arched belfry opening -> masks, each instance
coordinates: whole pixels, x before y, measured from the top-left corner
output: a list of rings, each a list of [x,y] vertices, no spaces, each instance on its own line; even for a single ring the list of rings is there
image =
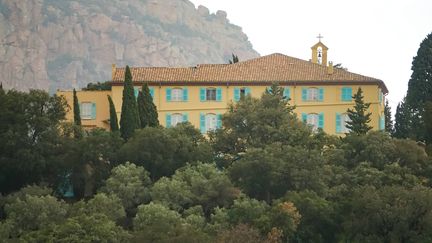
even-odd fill
[[[311,47],[312,51],[312,56],[311,61],[314,63],[322,65],[327,66],[327,57],[328,47],[324,45],[321,41],[321,40],[323,37],[320,33],[318,37],[316,37],[320,40],[315,45]]]

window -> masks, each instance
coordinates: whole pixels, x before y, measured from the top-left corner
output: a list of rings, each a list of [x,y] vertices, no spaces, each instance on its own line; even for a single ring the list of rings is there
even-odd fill
[[[252,90],[248,87],[243,87],[241,88],[234,88],[234,101],[239,101],[241,97],[243,97],[247,95],[250,95],[251,91]]]
[[[323,129],[324,125],[324,114],[322,113],[317,114],[315,113],[310,113],[308,114],[304,113],[303,112],[302,117],[303,122],[312,127],[313,131],[317,131],[318,127],[319,128]]]
[[[182,114],[178,113],[174,113],[174,114],[167,113],[166,116],[166,127],[173,127],[180,123],[189,121],[188,120],[188,114],[186,113]]]
[[[284,99],[288,100],[292,99],[290,97],[290,91],[289,87],[284,87],[284,89],[283,93]]]
[[[352,101],[352,88],[350,87],[343,87],[341,91],[341,100],[344,101]]]
[[[221,128],[222,124],[222,115],[220,114],[216,114],[218,115],[211,113],[206,114],[202,113],[200,115],[200,127],[201,133],[206,133],[210,131],[216,130],[217,128]]]
[[[80,104],[80,113],[81,119],[96,119],[96,104],[94,103],[89,102],[85,102]]]
[[[167,88],[166,91],[166,100],[170,102],[171,101],[187,101],[188,99],[188,92],[187,88],[176,88],[170,89],[172,88]]]
[[[383,115],[381,116],[379,116],[379,130],[385,130],[385,116]]]
[[[344,113],[344,114],[337,113],[336,116],[336,132],[339,133],[347,133],[351,130],[347,127],[348,122],[351,121],[348,115],[349,114]]]
[[[220,88],[201,88],[200,91],[200,101],[222,101],[222,89]]]
[[[134,87],[134,95],[137,100],[140,91],[141,91],[143,90],[136,87]],[[149,87],[149,91],[151,96],[152,96],[152,100],[154,97],[154,89],[153,87]]]
[[[305,101],[323,101],[324,93],[324,89],[322,88],[302,88],[302,100]]]

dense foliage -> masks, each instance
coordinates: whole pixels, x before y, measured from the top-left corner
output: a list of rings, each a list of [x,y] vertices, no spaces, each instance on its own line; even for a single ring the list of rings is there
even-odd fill
[[[137,101],[138,105],[138,111],[140,122],[141,128],[144,128],[148,126],[150,127],[154,127],[159,126],[158,114],[157,109],[153,102],[153,98],[150,93],[150,91],[147,84],[143,84],[142,89],[139,93]]]
[[[0,239],[36,242],[293,242],[432,242],[432,158],[414,140],[391,138],[388,133],[373,131],[356,133],[341,138],[328,135],[320,131],[315,132],[297,119],[294,109],[283,96],[283,89],[273,85],[260,99],[245,96],[230,106],[223,118],[223,127],[205,137],[188,122],[170,128],[148,127],[134,130],[128,140],[122,139],[118,132],[109,132],[99,129],[89,131],[79,138],[73,137],[73,125],[63,123],[66,106],[63,99],[38,91],[27,93],[0,90],[0,181]],[[73,187],[73,196],[68,198],[62,189],[69,183]]]

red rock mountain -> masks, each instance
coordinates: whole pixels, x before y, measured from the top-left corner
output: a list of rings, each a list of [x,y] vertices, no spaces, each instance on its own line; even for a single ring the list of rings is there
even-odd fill
[[[239,56],[240,60],[250,59],[259,55],[253,48],[247,37],[239,27],[230,23],[225,12],[219,11],[215,14],[210,14],[208,9],[202,6],[196,7],[188,0],[63,0],[0,0],[0,80],[5,88],[24,90],[35,88],[49,90],[76,88],[84,86],[89,82],[104,81],[111,79],[111,64],[137,66],[191,66],[201,63],[227,63],[233,53]]]

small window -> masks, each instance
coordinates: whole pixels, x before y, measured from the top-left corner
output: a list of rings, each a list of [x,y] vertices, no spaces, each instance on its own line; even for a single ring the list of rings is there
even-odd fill
[[[343,87],[341,91],[341,100],[344,101],[352,101],[352,88],[350,87]]]
[[[80,113],[81,119],[96,119],[96,104],[94,103],[88,102],[84,102],[80,104]]]
[[[216,89],[214,88],[207,88],[206,91],[206,100],[211,101],[216,101]]]
[[[322,88],[317,88],[311,87],[313,88],[303,88],[302,91],[302,100],[305,101],[323,101],[324,95],[324,89]]]
[[[205,122],[206,132],[214,130],[216,130],[217,126],[217,118],[216,114],[206,114],[205,118]]]
[[[178,88],[174,88],[173,90],[172,88],[171,99],[173,101],[182,101],[183,99],[183,89]]]
[[[176,114],[172,114],[171,117],[171,126],[173,127],[177,125],[178,124],[183,122],[183,116],[182,114],[174,113]]]
[[[319,117],[318,114],[317,114],[311,113],[313,114],[308,114],[307,116],[307,120],[306,122],[307,124],[312,126],[313,131],[316,131],[318,128],[319,121]]]

